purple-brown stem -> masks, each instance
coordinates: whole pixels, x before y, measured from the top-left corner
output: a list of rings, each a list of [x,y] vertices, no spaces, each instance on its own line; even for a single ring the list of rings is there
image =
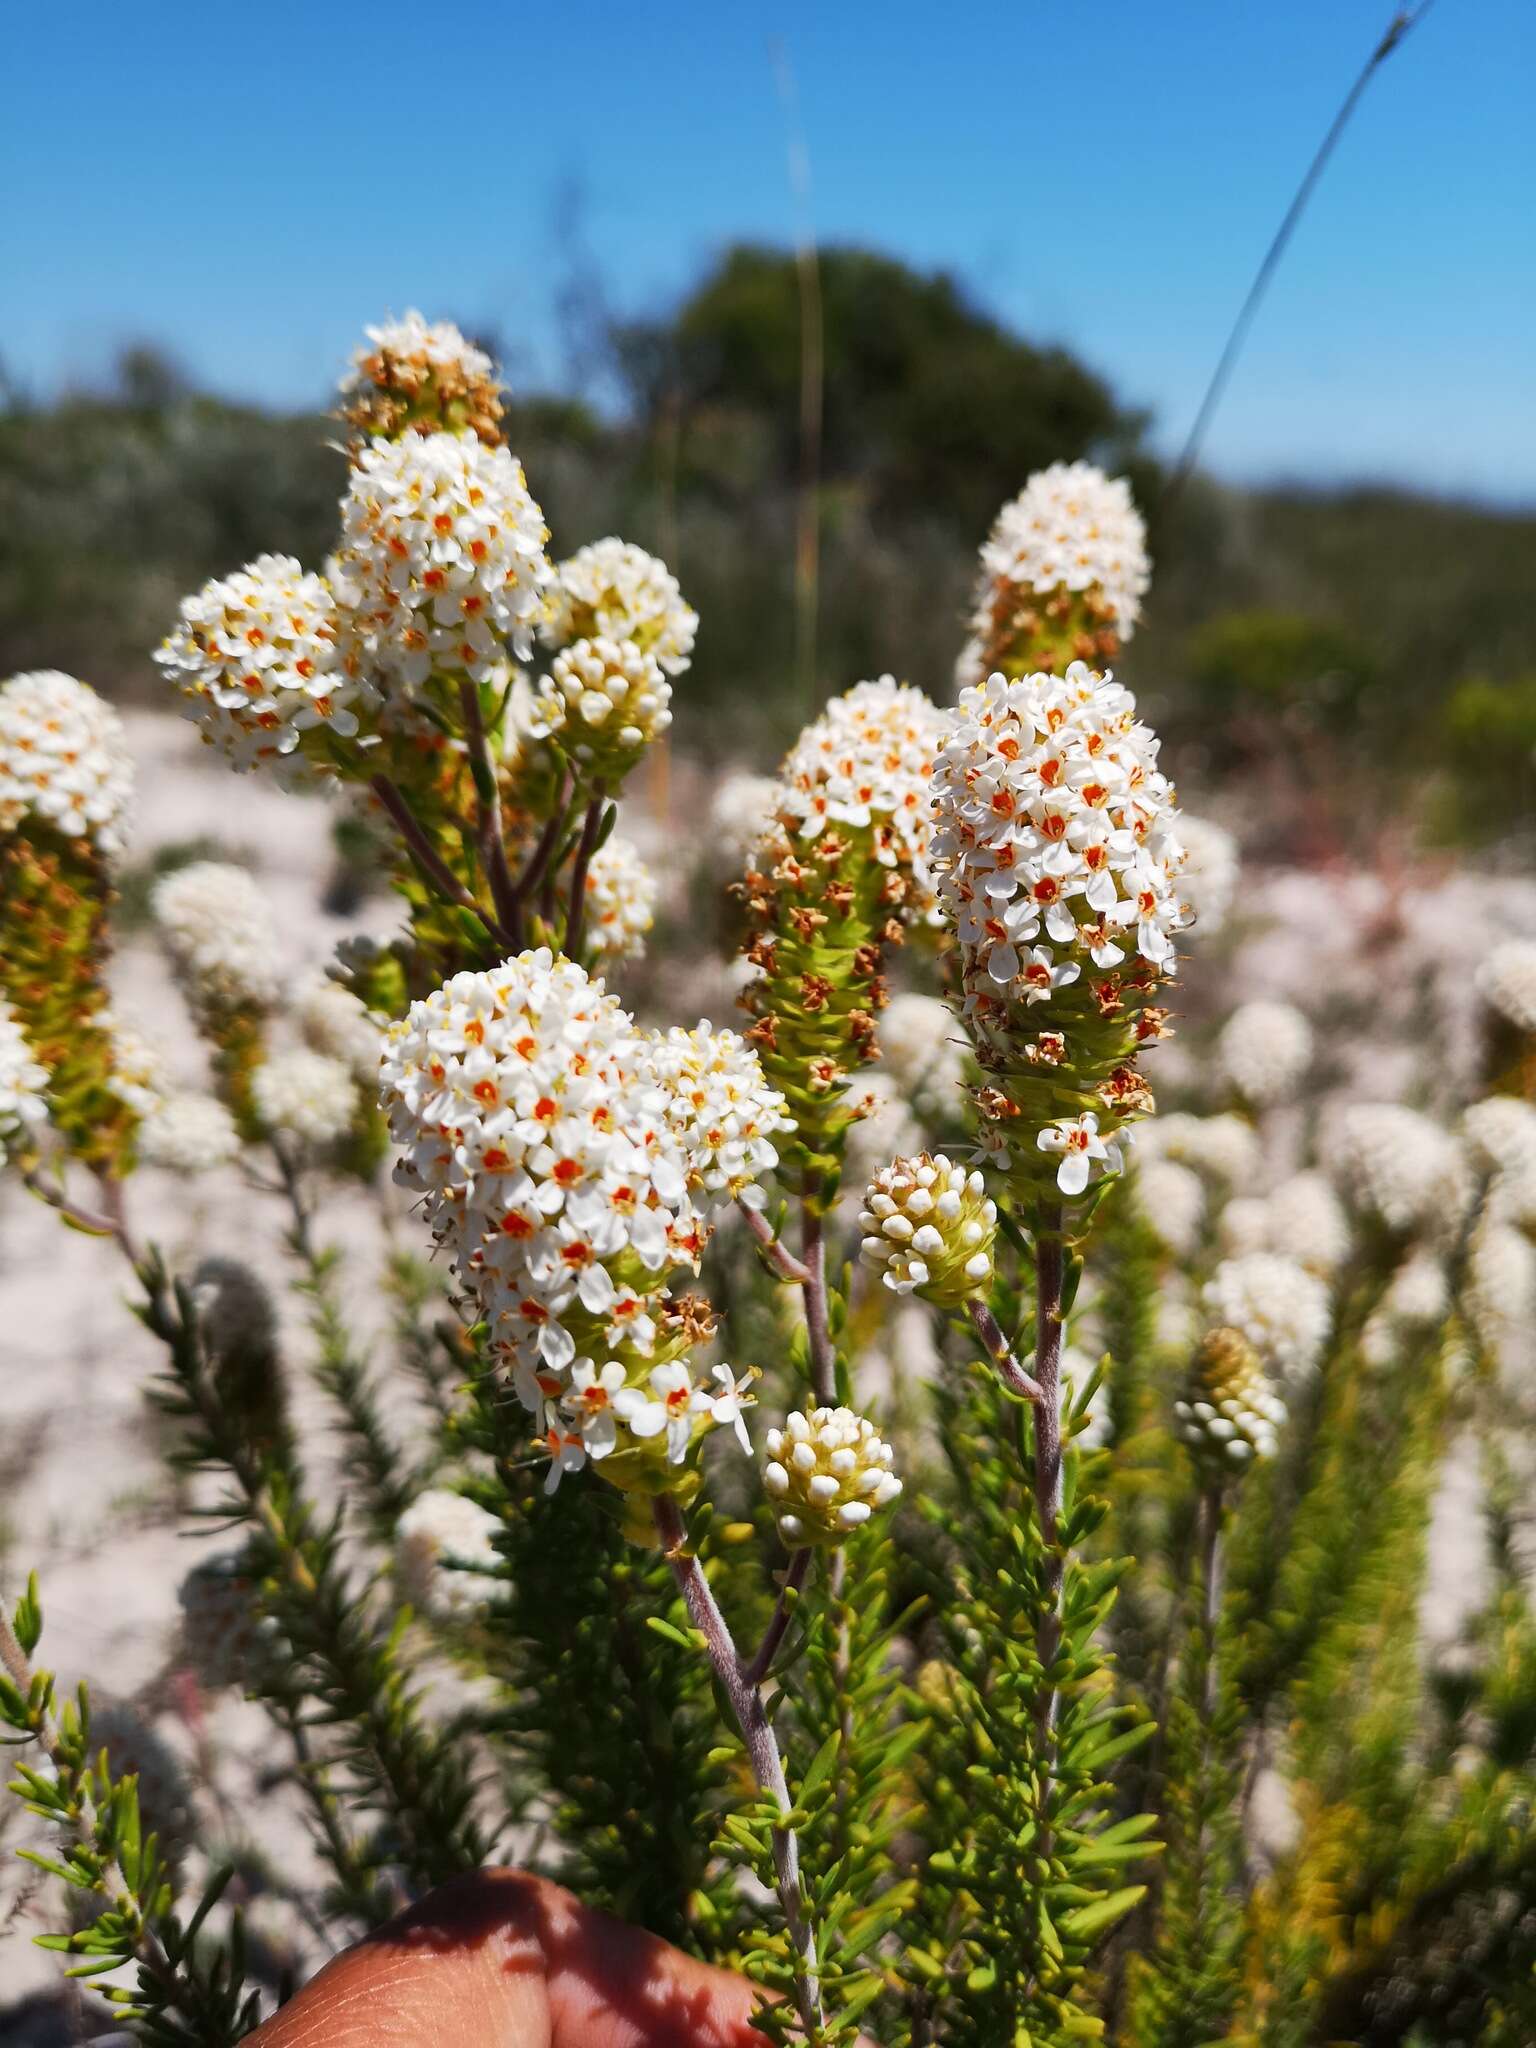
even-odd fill
[[[436,852],[399,789],[390,778],[381,773],[371,777],[369,785],[385,809],[405,843],[413,859],[426,877],[446,900],[473,913],[497,941],[511,949],[515,948],[512,937],[459,880]]]
[[[575,959],[579,956],[584,930],[587,876],[601,827],[605,805],[602,784],[597,784],[588,802],[581,834],[572,868],[569,890],[567,927],[563,951],[568,958]]]
[[[761,1642],[753,1656],[743,1667],[743,1676],[750,1685],[758,1685],[766,1677],[781,1646],[812,1559],[812,1551],[807,1546],[793,1553],[786,1569],[777,1603]]]
[[[813,1388],[818,1405],[831,1406],[836,1404],[836,1358],[830,1332],[826,1274],[826,1260],[823,1216],[808,1203],[802,1205],[801,1262],[805,1273],[801,1283],[806,1319],[809,1359]]]
[[[504,827],[495,762],[486,731],[477,684],[466,678],[461,685],[461,700],[470,744],[480,769],[477,788],[480,851],[498,916],[511,943],[520,948],[523,939],[521,909],[508,864]]]
[[[1043,1391],[1040,1382],[1027,1372],[1012,1354],[1004,1334],[987,1305],[978,1299],[974,1299],[967,1304],[973,1325],[991,1357],[1000,1379],[1005,1387],[1020,1398],[1033,1402],[1041,1401]]]
[[[764,1252],[773,1271],[784,1280],[803,1287],[809,1278],[808,1269],[795,1257],[775,1234],[762,1213],[744,1203],[737,1204],[750,1232]]]
[[[1064,1260],[1060,1206],[1055,1204],[1043,1211],[1036,1235],[1036,1338],[1035,1377],[1040,1391],[1033,1404],[1034,1492],[1043,1552],[1042,1578],[1043,1605],[1036,1632],[1036,1649],[1043,1673],[1049,1674],[1058,1659],[1062,1636],[1060,1609],[1065,1564],[1059,1542],[1059,1523],[1063,1497],[1063,1451],[1061,1431],[1061,1363],[1063,1328],[1062,1303]],[[1036,1718],[1043,1753],[1050,1751],[1058,1707],[1057,1687],[1048,1676],[1044,1678]],[[1042,1754],[1041,1770],[1048,1783],[1050,1773],[1049,1754]]]

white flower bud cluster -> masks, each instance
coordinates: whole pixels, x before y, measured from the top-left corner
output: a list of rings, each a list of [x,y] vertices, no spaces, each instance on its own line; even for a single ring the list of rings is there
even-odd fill
[[[495,1542],[500,1526],[497,1517],[456,1491],[437,1488],[420,1493],[400,1517],[395,1527],[395,1559],[401,1590],[412,1606],[437,1622],[466,1620],[490,1605],[493,1579],[500,1562]]]
[[[368,701],[372,692],[344,666],[341,628],[333,595],[324,577],[306,572],[293,557],[265,554],[231,576],[213,579],[181,602],[179,622],[153,656],[186,698],[182,709],[238,771],[270,764],[301,765],[297,752],[306,733],[323,726],[345,739],[359,732],[355,704]]]
[[[1493,1096],[1473,1105],[1466,1111],[1463,1128],[1475,1169],[1491,1177],[1487,1198],[1489,1213],[1510,1224],[1527,1227],[1536,1226],[1536,1107],[1515,1096]]]
[[[634,642],[599,638],[579,641],[561,650],[536,688],[530,732],[535,738],[552,738],[578,762],[614,779],[628,771],[643,750],[671,726],[671,687],[655,656],[640,649]]]
[[[1519,938],[1505,941],[1493,950],[1484,962],[1478,975],[1478,987],[1485,1001],[1502,1017],[1521,1031],[1536,1034],[1536,940]]]
[[[1440,1227],[1463,1213],[1470,1190],[1466,1160],[1455,1140],[1426,1116],[1397,1103],[1364,1103],[1347,1106],[1336,1117],[1324,1146],[1329,1166],[1352,1205],[1392,1232],[1399,1234]]]
[[[555,567],[541,639],[556,648],[591,639],[633,643],[639,652],[652,656],[666,676],[677,676],[688,668],[698,626],[697,614],[684,601],[677,581],[661,560],[633,544],[611,536],[585,546]]]
[[[1182,859],[1171,787],[1156,766],[1159,742],[1137,717],[1131,692],[1075,662],[1063,678],[1039,673],[1011,683],[998,674],[962,694],[957,721],[938,759],[933,788],[937,823],[933,844],[941,897],[958,931],[965,965],[967,1015],[974,1014],[983,985],[1022,1004],[1050,1006],[1053,995],[1088,971],[1114,969],[1134,954],[1159,977],[1175,971],[1174,935],[1186,921],[1175,882]]]
[[[1290,1004],[1262,999],[1239,1007],[1228,1019],[1218,1039],[1217,1054],[1221,1074],[1243,1102],[1253,1109],[1264,1109],[1292,1099],[1308,1072],[1314,1049],[1313,1031],[1305,1016]]]
[[[1230,1200],[1222,1212],[1219,1233],[1223,1250],[1234,1256],[1252,1252],[1269,1252],[1284,1256],[1324,1278],[1336,1272],[1348,1256],[1352,1243],[1348,1218],[1330,1182],[1322,1173],[1308,1170],[1289,1177],[1268,1195]]]
[[[232,1116],[223,1103],[211,1096],[196,1091],[174,1090],[157,1099],[142,1120],[137,1133],[137,1149],[142,1162],[184,1175],[202,1173],[233,1162],[240,1154],[240,1139]]]
[[[352,364],[339,383],[339,390],[346,395],[373,382],[366,365],[375,357],[388,357],[397,376],[402,366],[417,365],[427,373],[450,372],[463,383],[493,380],[496,368],[490,356],[470,343],[454,323],[446,321],[428,323],[419,311],[411,308],[402,318],[364,327],[368,345],[353,351]]]
[[[898,1295],[915,1292],[942,1307],[954,1308],[985,1292],[992,1278],[992,1251],[997,1231],[997,1212],[980,1171],[953,1164],[946,1156],[921,1154],[913,1158],[897,1158],[872,1178],[859,1219],[864,1261],[881,1274],[885,1285]]]
[[[892,1470],[894,1452],[867,1420],[846,1408],[820,1407],[808,1415],[793,1411],[782,1428],[767,1432],[764,1484],[774,1510],[780,1537],[788,1548],[839,1544],[900,1495],[901,1483]]]
[[[738,1198],[759,1207],[764,1199],[756,1184],[779,1163],[773,1135],[794,1129],[782,1094],[768,1085],[756,1050],[738,1032],[702,1021],[689,1031],[677,1026],[651,1037],[647,1049],[648,1062],[665,1094],[665,1118],[683,1150],[690,1187],[717,1205]]]
[[[9,1150],[18,1150],[23,1142],[31,1142],[45,1123],[47,1114],[44,1093],[48,1080],[47,1072],[33,1056],[29,1044],[8,1005],[0,998],[0,1168],[5,1165]]]
[[[173,961],[185,979],[196,1002],[209,1009],[270,1008],[279,995],[275,930],[266,898],[248,870],[229,864],[203,860],[169,872],[156,883],[152,898],[152,915]]]
[[[929,856],[932,833],[928,785],[950,719],[919,690],[887,675],[860,683],[828,703],[821,715],[805,728],[781,767],[775,806],[776,816],[794,839],[819,840],[833,826],[872,831],[875,859],[883,866],[908,871],[914,883],[913,914],[932,917],[934,908]]]
[[[600,962],[605,966],[639,958],[644,953],[646,937],[654,923],[660,885],[632,842],[615,833],[594,853],[586,875],[587,906],[585,932]]]
[[[967,1079],[968,1047],[947,1006],[938,999],[921,993],[904,991],[894,996],[880,1017],[879,1039],[882,1060],[906,1100],[924,1123],[959,1122],[963,1106],[961,1094]]]
[[[358,1085],[346,1064],[303,1046],[273,1053],[253,1072],[251,1086],[256,1115],[265,1130],[317,1149],[340,1141],[352,1126],[361,1106]]]
[[[348,989],[325,975],[315,975],[301,984],[294,995],[294,1017],[304,1040],[313,1050],[343,1064],[370,1093],[377,1083],[383,1032],[359,998]]]
[[[120,717],[86,684],[55,670],[17,674],[0,688],[0,835],[10,833],[31,817],[70,839],[84,839],[109,859],[123,852],[134,782],[125,733]]]
[[[1221,1262],[1203,1289],[1202,1298],[1213,1323],[1238,1330],[1271,1369],[1290,1379],[1300,1378],[1316,1365],[1331,1328],[1331,1306],[1327,1285],[1293,1259],[1269,1252],[1251,1252]]]
[[[1121,638],[1131,637],[1150,578],[1144,526],[1125,478],[1110,479],[1094,465],[1079,461],[1053,464],[1031,476],[1020,494],[1003,506],[981,551],[982,574],[970,639],[957,664],[957,681],[963,686],[979,681],[981,656],[1000,584],[1042,596],[1058,591],[1097,592]]]
[[[1216,936],[1224,926],[1236,895],[1240,872],[1240,857],[1235,837],[1216,823],[1180,810],[1179,832],[1186,856],[1179,878],[1180,892],[1202,939]]]
[[[1164,1249],[1176,1259],[1191,1258],[1200,1245],[1206,1214],[1206,1190],[1196,1170],[1167,1157],[1154,1155],[1137,1159],[1135,1171],[1136,1203],[1145,1222]]]
[[[1153,1116],[1138,1127],[1137,1150],[1140,1160],[1155,1158],[1175,1161],[1233,1189],[1253,1185],[1262,1171],[1262,1149],[1254,1127],[1241,1117],[1229,1112],[1203,1118],[1184,1111]]]
[[[382,676],[397,701],[419,691],[435,672],[485,681],[497,674],[508,644],[520,660],[528,658],[552,573],[544,549],[548,529],[516,459],[502,446],[488,446],[471,434],[434,433],[390,441],[375,437],[358,455],[342,507],[343,547],[337,559],[338,593],[367,664]]]
[[[1267,1384],[1257,1349],[1241,1330],[1219,1326],[1207,1333],[1198,1351],[1187,1395],[1174,1403],[1175,1431],[1202,1461],[1234,1473],[1274,1454],[1287,1412],[1283,1399]]]

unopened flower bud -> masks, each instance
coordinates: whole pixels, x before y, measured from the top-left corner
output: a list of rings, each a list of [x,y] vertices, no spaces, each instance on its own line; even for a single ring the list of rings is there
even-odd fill
[[[997,1207],[987,1195],[982,1173],[953,1164],[946,1156],[925,1154],[896,1159],[873,1177],[859,1219],[863,1233],[862,1253],[866,1263],[883,1273],[884,1284],[898,1294],[914,1292],[938,1306],[955,1309],[986,1290],[992,1277],[992,1251],[997,1229]]]
[[[1236,1473],[1275,1453],[1278,1429],[1287,1416],[1284,1402],[1268,1383],[1257,1351],[1241,1331],[1221,1325],[1207,1332],[1195,1356],[1186,1395],[1174,1407],[1176,1431],[1199,1461],[1217,1475]]]
[[[781,1540],[790,1548],[837,1545],[900,1495],[902,1482],[892,1473],[893,1451],[867,1420],[847,1409],[821,1407],[808,1416],[798,1411],[788,1415],[784,1428],[768,1431],[764,1484],[774,1508]]]

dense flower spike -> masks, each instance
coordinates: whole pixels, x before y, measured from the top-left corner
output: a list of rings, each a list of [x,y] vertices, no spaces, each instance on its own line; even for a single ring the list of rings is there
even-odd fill
[[[383,1059],[384,1102],[401,1156],[395,1177],[424,1194],[427,1219],[486,1318],[493,1350],[509,1365],[518,1395],[546,1432],[553,1480],[584,1463],[600,1441],[603,1475],[621,1487],[652,1491],[674,1486],[689,1444],[720,1419],[717,1395],[702,1401],[680,1356],[710,1334],[712,1322],[700,1304],[666,1295],[668,1274],[697,1265],[707,1232],[688,1189],[697,1162],[668,1117],[668,1092],[654,1062],[654,1046],[613,998],[575,964],[537,948],[484,973],[462,973],[420,1002],[388,1033]],[[607,1421],[626,1425],[616,1452],[607,1441]],[[660,1402],[666,1428],[649,1429]],[[627,1386],[638,1398],[616,1400]]]
[[[488,354],[472,345],[452,322],[428,323],[418,311],[411,310],[401,319],[366,328],[367,343],[353,354],[352,366],[340,383],[343,416],[361,435],[394,439],[409,431],[467,433],[494,447],[503,438],[500,424],[504,410],[494,364]]]
[[[930,870],[929,775],[947,720],[921,693],[888,677],[858,685],[833,703],[802,735],[781,770],[773,822],[755,850],[741,890],[752,930],[745,957],[759,971],[740,999],[757,1021],[751,1031],[770,1081],[784,1093],[798,1129],[785,1163],[809,1200],[823,1207],[834,1197],[845,1135],[858,1110],[845,1093],[851,1070],[877,1056],[875,1018],[886,1002],[885,954],[911,924],[937,917]]]
[[[536,689],[530,731],[535,738],[553,740],[586,776],[613,786],[627,774],[648,747],[669,728],[671,688],[656,658],[631,641],[600,638],[579,641],[559,652]]]
[[[1207,1332],[1197,1350],[1185,1396],[1174,1403],[1175,1430],[1215,1481],[1232,1476],[1275,1453],[1279,1429],[1287,1417],[1284,1401],[1269,1387],[1257,1349],[1240,1329],[1220,1326]]]
[[[1490,1214],[1479,1221],[1468,1248],[1465,1294],[1466,1308],[1482,1349],[1509,1387],[1528,1395],[1536,1365],[1536,1246],[1526,1233]]]
[[[1314,1041],[1311,1026],[1299,1010],[1282,1002],[1262,1000],[1243,1005],[1233,1013],[1222,1030],[1218,1044],[1218,1058],[1223,1075],[1240,1099],[1252,1109],[1265,1109],[1292,1098],[1311,1064]]]
[[[341,626],[329,584],[288,556],[265,554],[231,576],[213,579],[181,603],[179,622],[153,656],[184,696],[183,710],[238,771],[266,765],[313,770],[331,765],[325,746],[327,732],[345,741],[358,733],[357,707],[372,698],[367,683],[344,667]]]
[[[587,909],[584,931],[594,954],[604,966],[638,958],[644,953],[646,936],[654,925],[659,883],[630,840],[614,834],[595,852],[586,875]]]
[[[489,682],[501,675],[507,649],[526,660],[552,571],[543,550],[548,530],[517,461],[504,447],[487,447],[471,435],[432,433],[395,442],[375,439],[358,456],[342,506],[343,542],[336,573],[347,626],[360,640],[355,658],[382,680],[389,713],[407,711],[435,676]]]
[[[24,1153],[32,1147],[47,1117],[43,1092],[48,1080],[47,1072],[32,1054],[24,1034],[5,1001],[0,998],[0,1167],[5,1164],[9,1153]]]
[[[891,1470],[894,1453],[868,1421],[846,1408],[819,1407],[809,1414],[791,1412],[782,1428],[767,1432],[764,1486],[774,1510],[781,1539],[790,1549],[839,1545],[901,1493],[901,1482]]]
[[[1011,682],[998,674],[962,694],[959,715],[936,767],[934,857],[942,899],[960,939],[963,1009],[983,1070],[983,1140],[1011,1167],[1021,1193],[1049,1185],[1035,1159],[1061,1158],[1048,1177],[1073,1196],[1117,1162],[1113,1136],[1151,1100],[1134,1064],[1138,1046],[1164,1034],[1164,1014],[1150,1000],[1159,983],[1176,971],[1175,935],[1187,921],[1176,883],[1181,857],[1172,790],[1157,767],[1158,741],[1136,717],[1133,696],[1111,679],[1074,662],[1063,679],[1039,673]]]
[[[1247,1187],[1257,1180],[1262,1167],[1262,1148],[1253,1126],[1237,1114],[1226,1113],[1202,1118],[1183,1111],[1154,1117],[1139,1128],[1136,1139],[1139,1157],[1174,1160],[1234,1189]]]
[[[1199,1246],[1205,1226],[1207,1207],[1205,1187],[1197,1171],[1168,1157],[1154,1155],[1136,1160],[1134,1186],[1137,1205],[1147,1225],[1164,1249],[1180,1260],[1191,1257]]]
[[[110,860],[121,853],[125,839],[133,782],[124,729],[116,713],[87,685],[58,671],[18,673],[0,688],[0,837],[18,830],[28,822],[50,828],[66,840],[82,840]]]
[[[1327,1285],[1293,1259],[1266,1252],[1253,1252],[1221,1262],[1202,1292],[1205,1305],[1216,1323],[1239,1331],[1272,1369],[1291,1379],[1300,1378],[1317,1363],[1331,1326],[1331,1310]]]
[[[1504,1018],[1522,1032],[1536,1034],[1536,940],[1513,939],[1504,942],[1488,956],[1478,975],[1478,986],[1486,1002]]]
[[[682,1147],[691,1188],[718,1203],[741,1197],[756,1206],[762,1199],[755,1186],[779,1163],[773,1137],[794,1127],[781,1094],[767,1083],[756,1051],[739,1034],[702,1021],[691,1030],[673,1027],[649,1040],[648,1063],[664,1091],[667,1122]]]
[[[0,995],[48,1078],[46,1097],[51,1124],[69,1151],[92,1167],[119,1178],[129,1167],[135,1111],[113,1084],[113,1054],[105,977],[114,868],[124,845],[133,779],[124,730],[115,713],[85,684],[54,671],[16,675],[0,689]]]
[[[402,1592],[415,1609],[437,1621],[456,1621],[470,1618],[490,1605],[499,1561],[495,1540],[501,1526],[498,1518],[461,1494],[447,1489],[428,1489],[415,1498],[395,1526],[395,1556]]]
[[[1466,1161],[1454,1139],[1430,1119],[1399,1103],[1352,1104],[1337,1114],[1323,1140],[1329,1164],[1349,1200],[1365,1216],[1395,1235],[1440,1227],[1462,1215],[1470,1191]]]
[[[987,1293],[993,1275],[992,1253],[997,1227],[997,1211],[979,1171],[954,1164],[946,1156],[921,1154],[914,1158],[897,1158],[872,1178],[859,1219],[864,1262],[881,1273],[885,1285],[898,1294],[914,1292],[938,1306],[953,1310]]]
[[[633,544],[611,536],[580,548],[574,555],[555,566],[542,638],[552,648],[568,647],[580,641],[630,642],[642,655],[652,657],[665,676],[674,677],[688,669],[698,626],[697,614],[683,600],[677,580],[662,561]]]
[[[136,1140],[141,1161],[186,1175],[205,1172],[233,1162],[240,1154],[240,1137],[230,1111],[216,1098],[191,1091],[171,1091],[144,1114]]]
[[[359,1108],[359,1088],[346,1064],[305,1046],[276,1053],[257,1067],[252,1078],[252,1099],[257,1120],[264,1130],[318,1149],[339,1142],[351,1128]]]
[[[1020,495],[1003,507],[981,552],[981,571],[969,638],[957,664],[957,683],[968,687],[995,670],[1016,677],[1031,670],[1063,670],[1073,659],[1107,664],[1133,630],[1150,576],[1143,525],[1124,479],[1110,479],[1089,463],[1055,464],[1031,477]]]

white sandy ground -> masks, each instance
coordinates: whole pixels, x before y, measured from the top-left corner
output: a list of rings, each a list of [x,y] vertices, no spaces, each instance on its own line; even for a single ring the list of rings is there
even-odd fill
[[[0,1590],[12,1596],[28,1566],[40,1570],[46,1621],[41,1657],[69,1686],[84,1677],[102,1697],[144,1702],[158,1733],[187,1761],[213,1759],[217,1799],[201,1793],[198,1821],[210,1846],[246,1828],[263,1842],[273,1866],[296,1891],[317,1890],[322,1876],[294,1802],[263,1785],[261,1761],[273,1738],[262,1709],[224,1698],[209,1701],[175,1677],[176,1588],[192,1562],[211,1547],[179,1518],[143,1390],[160,1366],[159,1348],[125,1307],[126,1272],[108,1245],[64,1230],[56,1217],[12,1184],[0,1184]],[[393,918],[383,899],[344,920],[325,914],[318,889],[331,864],[328,807],[224,771],[182,721],[140,712],[127,721],[141,791],[131,859],[145,860],[156,848],[207,836],[253,862],[274,907],[286,959],[293,969],[322,965],[346,932],[387,929]],[[184,1267],[213,1252],[237,1256],[269,1276],[283,1271],[281,1204],[250,1193],[233,1171],[190,1181],[146,1170],[132,1184],[134,1229]],[[12,2048],[91,2037],[83,2009],[57,1993],[58,1959],[31,1946],[29,1935],[60,1923],[53,1886],[34,1887],[9,1852],[23,1835],[11,1812],[0,1826],[0,2041]],[[1337,943],[1337,972],[1369,972],[1342,935],[1362,908],[1339,897],[1365,887],[1298,873],[1268,879],[1241,961],[1247,987],[1316,986],[1317,946]],[[1423,1618],[1427,1638],[1447,1642],[1478,1595],[1482,1566],[1475,1459],[1459,1445],[1447,1462],[1435,1508]],[[327,1196],[319,1234],[348,1252],[346,1288],[362,1333],[377,1329],[382,1311],[376,1284],[385,1247],[377,1203],[357,1191]],[[118,996],[168,1050],[182,1081],[197,1078],[199,1051],[152,946],[136,940],[117,963]],[[1487,880],[1451,877],[1434,927],[1444,940],[1438,968],[1454,1015],[1465,1011],[1480,918],[1460,915],[1478,893],[1487,912]],[[671,828],[642,811],[624,824],[661,869],[676,904],[686,868]],[[318,1950],[299,1917],[279,1904],[257,1900],[252,1919],[306,1971]],[[678,821],[707,816],[707,797],[695,774],[673,764],[671,786],[652,784],[650,808]],[[305,1453],[325,1496],[331,1443],[320,1402],[295,1373]],[[1283,1845],[1291,1821],[1278,1778],[1261,1789],[1258,1829],[1271,1854]],[[723,972],[695,978],[689,1014],[729,1019],[729,983]],[[1512,885],[1496,916],[1505,929],[1536,931],[1536,890]],[[303,1358],[306,1339],[291,1296],[281,1304],[294,1355]],[[1379,1062],[1368,1093],[1396,1092]],[[1377,884],[1371,910],[1389,910],[1390,891]],[[402,1243],[418,1242],[401,1202]]]

